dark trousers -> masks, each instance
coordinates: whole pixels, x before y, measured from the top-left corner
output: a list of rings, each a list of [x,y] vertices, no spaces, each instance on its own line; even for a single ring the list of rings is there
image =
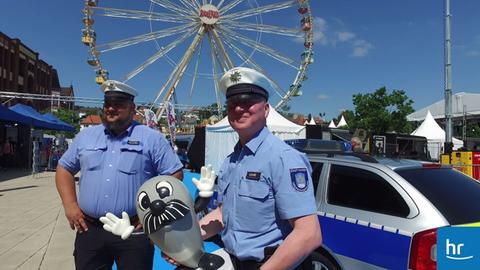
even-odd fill
[[[102,270],[111,269],[114,261],[115,261],[118,270],[140,269],[151,270],[153,263],[154,248],[148,237],[143,232],[139,234],[136,230],[127,240],[123,240],[118,236],[104,230],[100,221],[87,220],[88,231],[81,233],[77,232],[74,251],[75,265],[77,270]]]
[[[237,257],[230,254],[230,257],[235,270],[258,270],[263,264],[265,262],[272,256],[276,249],[276,247],[267,247],[264,251],[265,259],[259,262],[252,260],[239,260]],[[293,269],[291,270],[313,270],[311,256],[308,256],[302,263]]]

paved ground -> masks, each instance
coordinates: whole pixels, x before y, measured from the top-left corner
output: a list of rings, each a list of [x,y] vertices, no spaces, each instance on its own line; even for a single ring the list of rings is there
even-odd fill
[[[61,201],[56,189],[54,179],[55,172],[45,172],[39,173],[34,176],[23,170],[12,170],[6,171],[0,170],[0,270],[20,269],[25,270],[67,270],[74,269],[73,247],[75,232],[71,230],[65,217]],[[162,259],[157,248],[155,253],[154,264],[154,270],[170,270],[174,268]],[[185,178],[184,182],[192,192],[196,189],[191,181],[192,176],[199,179],[199,175],[184,171]],[[214,243],[206,242],[205,246],[206,252],[213,252],[219,248]],[[227,264],[222,269],[230,269],[231,265]]]
[[[73,258],[72,254],[73,250],[74,232],[70,228],[64,215],[63,209],[54,182],[54,172],[43,172],[33,176],[24,171],[18,170],[0,171],[0,269],[74,269]]]

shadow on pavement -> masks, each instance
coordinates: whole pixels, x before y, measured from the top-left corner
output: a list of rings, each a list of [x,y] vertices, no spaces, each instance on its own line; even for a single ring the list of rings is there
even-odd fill
[[[31,172],[24,169],[14,168],[8,168],[8,169],[0,171],[0,182],[5,181],[11,180],[16,178],[23,177],[29,175],[31,175]]]
[[[4,189],[0,190],[0,192],[5,192],[17,190],[26,189],[38,187],[39,186],[34,185],[30,185],[30,186],[17,187],[17,188]]]

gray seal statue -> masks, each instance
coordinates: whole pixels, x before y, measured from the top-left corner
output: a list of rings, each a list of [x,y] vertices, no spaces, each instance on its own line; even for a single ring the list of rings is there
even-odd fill
[[[195,214],[207,206],[213,191],[214,180],[216,176],[210,166],[202,168],[202,174],[200,180],[192,179],[200,192],[194,204],[190,193],[183,183],[175,177],[163,175],[151,178],[142,185],[137,192],[136,208],[139,219],[147,236],[168,256],[181,265],[178,269],[193,269],[200,268],[204,270],[213,270],[220,269],[225,263],[224,258],[220,255],[208,253],[204,251],[199,225]],[[110,212],[100,219],[104,224],[103,228],[124,239],[128,238],[135,228],[131,224],[127,213],[122,212],[122,220]]]
[[[171,176],[157,176],[144,183],[137,192],[137,213],[142,224],[145,232],[154,243],[159,246],[163,253],[182,265],[193,268],[199,267],[203,269],[217,269],[223,265],[223,258],[214,254],[205,253],[203,247],[203,243],[191,195],[183,183],[177,179]]]

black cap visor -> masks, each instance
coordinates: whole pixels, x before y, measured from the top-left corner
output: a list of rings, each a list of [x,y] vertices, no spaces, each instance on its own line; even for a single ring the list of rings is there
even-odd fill
[[[238,104],[257,103],[263,101],[267,101],[267,98],[266,100],[265,96],[257,94],[238,94],[228,98],[226,101],[227,105],[230,104]]]
[[[106,93],[105,91],[104,100],[107,101],[132,101],[134,100],[134,96],[131,95],[123,92],[117,91],[107,91]]]
[[[226,96],[227,100],[238,95],[244,95],[261,96],[266,100],[268,100],[268,92],[263,88],[259,86],[252,84],[242,83],[244,84],[237,84],[232,86],[228,88],[226,92]]]

